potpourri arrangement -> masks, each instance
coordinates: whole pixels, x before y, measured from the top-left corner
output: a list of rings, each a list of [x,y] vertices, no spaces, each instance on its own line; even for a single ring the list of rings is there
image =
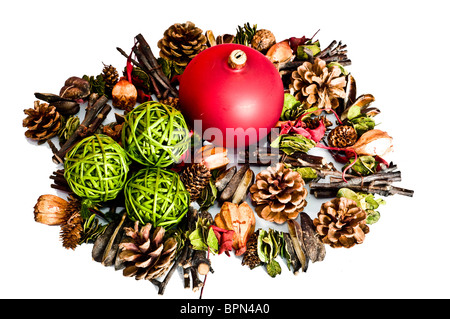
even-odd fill
[[[311,263],[323,261],[328,249],[362,245],[370,227],[380,220],[379,206],[386,203],[384,198],[395,194],[413,197],[413,191],[392,184],[401,181],[401,175],[395,164],[384,159],[393,149],[393,137],[377,127],[376,116],[381,111],[372,105],[375,99],[371,94],[357,95],[355,78],[346,68],[351,64],[345,43],[335,41],[324,47],[315,34],[310,38],[299,34],[280,42],[272,32],[247,23],[237,27],[235,33],[215,36],[212,30],[204,31],[191,22],[172,24],[156,43],[160,53],[156,57],[142,34],[137,35],[131,50],[116,49],[125,59],[120,69],[104,63],[99,74],[72,76],[64,82],[59,93],[35,93],[34,107],[24,110],[25,136],[40,145],[46,143],[51,147],[54,170],[50,177],[51,187],[64,195],[42,194],[34,207],[35,222],[60,226],[60,240],[65,248],[75,250],[79,245],[92,244],[92,260],[122,272],[124,276],[148,280],[163,294],[174,272],[181,271],[184,275],[184,288],[203,291],[207,275],[214,272],[210,255],[224,253],[251,269],[262,266],[270,277],[281,274],[280,262],[284,262],[292,273],[306,272]],[[306,213],[308,193],[322,203],[319,211]],[[307,153],[315,147],[327,150],[335,161],[329,162],[324,157]],[[258,218],[278,227],[254,229]],[[215,205],[221,210],[213,216],[209,211]],[[114,121],[107,122],[108,115],[114,108]],[[229,159],[232,150],[236,160]]]

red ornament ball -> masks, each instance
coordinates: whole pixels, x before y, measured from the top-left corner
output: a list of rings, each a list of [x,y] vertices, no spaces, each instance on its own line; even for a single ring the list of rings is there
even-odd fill
[[[275,66],[261,53],[247,46],[236,44],[220,44],[207,49],[198,54],[187,66],[180,79],[179,91],[180,107],[182,112],[198,134],[202,134],[202,138],[209,141],[218,146],[239,148],[253,144],[265,137],[275,125],[279,118],[282,111],[284,99],[284,90],[282,80]]]

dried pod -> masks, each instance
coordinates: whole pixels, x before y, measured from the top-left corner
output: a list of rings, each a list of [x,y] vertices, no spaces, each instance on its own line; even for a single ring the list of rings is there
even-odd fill
[[[244,176],[249,168],[249,165],[244,165],[235,173],[223,191],[219,199],[222,202],[229,201],[231,200],[239,185]]]
[[[211,47],[217,45],[217,43],[212,30],[207,30],[205,33],[206,38],[208,47]]]
[[[346,77],[347,84],[346,87],[345,92],[346,90],[346,96],[344,100],[344,107],[346,108],[351,106],[356,100],[357,89],[356,82],[353,76],[349,73]]]
[[[236,166],[232,166],[221,173],[215,180],[215,186],[219,192],[223,191],[229,182],[236,172],[237,168]]]
[[[308,257],[313,263],[317,261],[323,261],[326,253],[324,244],[322,242],[319,238],[319,236],[316,231],[312,220],[307,213],[302,212],[300,215],[300,226],[302,237],[303,244],[305,249],[305,252]]]
[[[130,111],[135,107],[137,99],[137,90],[135,86],[123,77],[115,85],[112,91],[112,103],[114,107],[118,108],[123,110]]]
[[[54,106],[59,113],[63,115],[73,115],[78,113],[80,109],[80,104],[74,101],[68,101],[63,99],[61,100],[50,103],[50,105]]]
[[[205,145],[197,151],[194,156],[194,163],[202,163],[206,166],[211,170],[217,169],[218,168],[225,167],[230,161],[227,155],[227,149],[223,147],[216,147],[212,145]]]
[[[74,100],[83,99],[89,96],[90,92],[90,86],[89,82],[81,78],[73,76],[66,80],[64,85],[60,91],[60,97]]]
[[[47,194],[39,197],[35,206],[34,207],[34,218],[36,222],[42,223],[48,225],[61,225],[66,221],[68,217],[67,210],[69,203],[65,200],[55,195]]]
[[[294,58],[294,56],[288,40],[284,40],[273,45],[270,48],[267,52],[266,57],[273,63],[282,63],[287,62]]]
[[[249,167],[245,172],[245,173],[243,177],[239,183],[231,199],[232,203],[239,204],[244,201],[247,196],[250,187],[253,183],[254,179],[254,173]]]
[[[379,156],[382,157],[390,153],[393,149],[392,137],[389,136],[388,133],[377,129],[373,129],[364,133],[352,147],[353,150],[359,155]]]
[[[264,29],[259,29],[254,35],[251,42],[251,47],[264,54],[276,43],[276,40],[274,35],[271,31]]]
[[[299,223],[292,219],[291,219],[287,221],[288,225],[289,234],[292,241],[293,247],[299,261],[300,261],[301,265],[302,272],[306,272],[308,267],[309,259],[306,253],[306,250],[303,243],[302,236],[301,227]]]

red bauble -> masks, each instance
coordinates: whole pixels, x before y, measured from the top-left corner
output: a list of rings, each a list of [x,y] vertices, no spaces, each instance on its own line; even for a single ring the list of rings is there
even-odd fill
[[[220,44],[207,49],[198,54],[188,65],[180,79],[179,93],[180,105],[182,112],[197,132],[205,139],[219,146],[234,147],[243,147],[254,143],[265,137],[278,120],[282,111],[284,99],[284,90],[281,78],[275,66],[261,53],[247,46],[236,44]]]

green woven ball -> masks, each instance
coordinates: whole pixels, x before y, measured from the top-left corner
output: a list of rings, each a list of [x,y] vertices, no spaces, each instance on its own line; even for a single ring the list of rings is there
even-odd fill
[[[172,171],[156,167],[147,167],[141,169],[129,179],[124,189],[125,205],[128,215],[133,221],[138,221],[142,224],[151,223],[154,227],[161,226],[168,229],[178,224],[187,212],[190,202],[190,195],[186,190],[178,174]]]
[[[126,153],[122,147],[109,136],[98,134],[100,135],[93,135],[84,139],[75,145],[74,148],[67,153],[64,163],[64,175],[70,187],[74,193],[83,198],[88,199],[94,202],[102,202],[114,199],[123,188],[127,179],[129,160]]]
[[[135,108],[125,116],[125,121],[122,133],[122,143],[129,156],[136,161],[144,165],[166,167],[178,161],[183,154],[187,151],[190,141],[188,128],[184,118],[180,111],[170,106],[153,101],[149,101],[141,104]]]

